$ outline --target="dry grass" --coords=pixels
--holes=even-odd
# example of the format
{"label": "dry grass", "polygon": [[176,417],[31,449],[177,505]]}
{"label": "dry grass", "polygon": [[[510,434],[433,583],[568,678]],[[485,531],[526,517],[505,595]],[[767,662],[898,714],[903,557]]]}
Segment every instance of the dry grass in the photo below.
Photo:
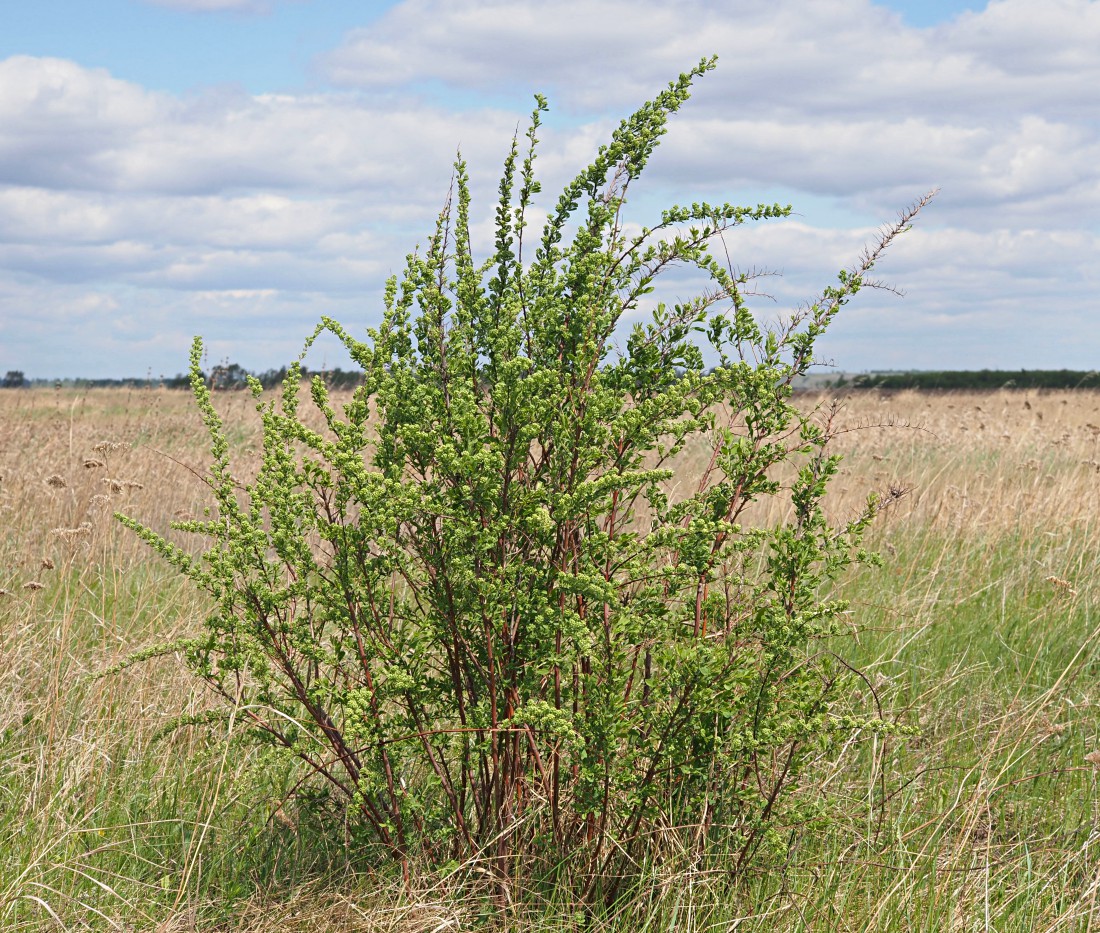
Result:
{"label": "dry grass", "polygon": [[[863,393],[845,398],[835,419],[845,463],[827,505],[838,519],[854,513],[871,489],[911,490],[880,522],[874,541],[888,561],[884,571],[861,573],[848,585],[855,638],[838,649],[869,672],[866,690],[923,732],[916,740],[855,743],[823,768],[816,784],[850,800],[849,820],[797,847],[786,872],[734,885],[685,867],[626,908],[589,929],[995,929],[1078,930],[1096,926],[1100,880],[1098,678],[1095,530],[1100,516],[1100,393],[1003,392],[988,394]],[[196,631],[206,605],[110,516],[117,508],[162,531],[174,517],[199,516],[206,500],[201,476],[207,457],[201,424],[188,394],[151,390],[0,391],[0,928],[15,930],[87,928],[180,931],[206,926],[249,933],[278,930],[458,930],[477,925],[483,904],[433,886],[412,895],[388,881],[362,877],[327,884],[344,840],[326,852],[305,811],[286,814],[280,774],[262,777],[264,763],[204,730],[185,729],[162,741],[155,736],[173,714],[201,709],[206,699],[170,658],[111,677],[94,676],[136,649]],[[249,396],[220,395],[234,448],[246,461],[260,439]],[[514,928],[575,929],[569,910],[555,908]],[[687,451],[683,471],[698,469],[704,450]]]}
{"label": "dry grass", "polygon": [[921,394],[910,392],[847,397],[839,423],[857,429],[839,437],[836,448],[845,455],[849,481],[839,484],[838,493],[850,493],[865,481],[901,483],[915,493],[894,517],[897,524],[945,528],[962,526],[985,533],[1038,529],[1047,523],[1062,525],[1095,522],[1100,515],[1100,392],[1009,392],[985,394]]}

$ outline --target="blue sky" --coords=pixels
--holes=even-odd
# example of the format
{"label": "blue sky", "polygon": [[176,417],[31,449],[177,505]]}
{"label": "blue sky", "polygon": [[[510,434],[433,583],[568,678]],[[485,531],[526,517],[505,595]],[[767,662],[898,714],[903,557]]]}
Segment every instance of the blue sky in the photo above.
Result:
{"label": "blue sky", "polygon": [[[355,3],[350,0],[330,0],[227,4],[221,10],[199,3],[157,4],[133,0],[37,0],[33,3],[11,4],[3,15],[0,57],[19,54],[67,58],[86,66],[108,68],[114,76],[154,89],[182,93],[217,84],[237,84],[254,93],[295,91],[325,83],[313,66],[316,58],[338,45],[347,32],[369,25],[398,4],[396,0]],[[954,0],[896,0],[879,4],[900,13],[908,24],[925,29],[950,20],[962,12],[983,9],[985,2]]]}
{"label": "blue sky", "polygon": [[535,91],[547,92],[552,108],[541,157],[547,194],[585,163],[616,121],[704,54],[718,52],[720,63],[676,120],[632,204],[640,223],[671,201],[792,202],[793,221],[737,232],[730,241],[739,266],[781,270],[758,303],[761,317],[781,315],[818,292],[898,210],[931,187],[942,192],[880,270],[907,295],[862,294],[839,319],[820,349],[841,369],[964,367],[1095,368],[1100,362],[1100,222],[1100,0],[884,2],[865,0],[683,0],[408,0],[372,4],[317,0],[42,0],[8,5],[0,16],[0,367],[43,377],[172,374],[184,368],[190,335],[203,333],[213,355],[263,370],[291,359],[321,313],[333,314],[354,330],[378,321],[382,282],[424,234],[443,199],[456,146],[469,160],[482,219],[475,233],[487,249],[496,171]]}

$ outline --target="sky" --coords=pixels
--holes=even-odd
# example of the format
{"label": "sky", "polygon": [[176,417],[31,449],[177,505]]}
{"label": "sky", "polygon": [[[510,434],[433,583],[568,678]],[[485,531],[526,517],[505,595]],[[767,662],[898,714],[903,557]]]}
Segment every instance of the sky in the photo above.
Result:
{"label": "sky", "polygon": [[[741,227],[725,236],[734,268],[768,271],[750,305],[764,322],[779,321],[826,288],[901,210],[933,188],[939,193],[877,267],[875,276],[902,292],[862,291],[818,344],[818,357],[838,370],[1098,368],[1100,358],[1100,0],[418,0],[38,0],[0,8],[0,373],[18,369],[31,378],[158,376],[184,372],[192,336],[203,335],[210,358],[264,371],[294,360],[321,315],[333,316],[358,336],[381,319],[383,282],[426,237],[446,197],[455,155],[460,149],[472,179],[475,250],[488,254],[499,171],[517,128],[523,133],[536,91],[550,101],[538,159],[546,207],[624,117],[705,56],[718,55],[719,68],[701,79],[629,197],[628,221],[651,223],[666,206],[694,201],[792,204],[791,218]],[[348,365],[335,343],[322,341],[306,361],[313,366]],[[678,276],[657,297],[684,298],[694,282]]]}

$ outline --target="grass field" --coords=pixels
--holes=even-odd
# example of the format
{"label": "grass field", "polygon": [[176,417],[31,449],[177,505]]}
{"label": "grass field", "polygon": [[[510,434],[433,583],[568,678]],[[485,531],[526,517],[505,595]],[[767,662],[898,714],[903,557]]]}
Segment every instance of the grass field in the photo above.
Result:
{"label": "grass field", "polygon": [[[828,792],[845,801],[843,819],[797,838],[787,862],[764,875],[732,878],[722,869],[667,860],[628,901],[604,917],[578,917],[570,904],[525,904],[504,920],[507,929],[1029,931],[1100,929],[1100,614],[1096,611],[1100,572],[1100,394],[1004,392],[978,395],[860,394],[843,399],[837,444],[846,461],[827,503],[837,519],[852,513],[871,490],[899,486],[910,491],[880,519],[870,542],[885,558],[884,568],[861,571],[844,582],[853,632],[833,647],[867,675],[865,691],[888,717],[921,729],[917,737],[852,741],[838,757],[820,763],[804,794]],[[131,652],[193,632],[202,625],[205,603],[111,515],[119,509],[162,531],[175,518],[202,514],[206,455],[201,424],[188,394],[150,390],[0,392],[0,930],[444,931],[477,928],[488,908],[475,889],[450,890],[446,881],[414,878],[412,891],[349,858],[351,833],[333,830],[315,798],[292,794],[293,776],[207,728],[164,729],[176,715],[200,712],[208,701],[172,656],[99,677]],[[225,393],[218,400],[243,465],[259,442],[248,395]]]}

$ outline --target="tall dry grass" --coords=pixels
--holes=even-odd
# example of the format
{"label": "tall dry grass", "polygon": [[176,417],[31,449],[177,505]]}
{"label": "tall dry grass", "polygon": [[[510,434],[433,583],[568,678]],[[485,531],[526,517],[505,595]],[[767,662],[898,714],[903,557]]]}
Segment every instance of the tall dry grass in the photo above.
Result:
{"label": "tall dry grass", "polygon": [[[887,565],[849,580],[852,635],[830,647],[868,675],[860,688],[889,715],[921,728],[918,738],[853,741],[838,759],[821,763],[811,794],[824,790],[848,800],[846,820],[799,837],[784,871],[733,880],[719,870],[671,857],[651,871],[649,886],[604,918],[577,919],[567,903],[512,917],[512,928],[587,929],[1089,929],[1097,924],[1100,753],[1095,532],[1100,512],[1100,394],[1005,392],[990,394],[863,393],[842,399],[833,422],[845,461],[827,506],[838,520],[855,512],[871,490],[909,490],[880,520],[873,538]],[[108,677],[96,676],[133,652],[198,630],[206,604],[110,517],[117,508],[162,531],[173,518],[202,514],[206,439],[187,393],[146,390],[0,392],[0,929],[80,929],[371,930],[468,929],[479,924],[484,907],[475,894],[458,895],[437,879],[415,892],[350,872],[351,837],[325,838],[323,801],[291,796],[290,778],[210,729],[188,728],[158,736],[173,715],[203,711],[208,700],[170,657]],[[260,439],[247,393],[218,396],[243,472]],[[708,456],[702,446],[684,452],[677,481],[688,482]]]}

